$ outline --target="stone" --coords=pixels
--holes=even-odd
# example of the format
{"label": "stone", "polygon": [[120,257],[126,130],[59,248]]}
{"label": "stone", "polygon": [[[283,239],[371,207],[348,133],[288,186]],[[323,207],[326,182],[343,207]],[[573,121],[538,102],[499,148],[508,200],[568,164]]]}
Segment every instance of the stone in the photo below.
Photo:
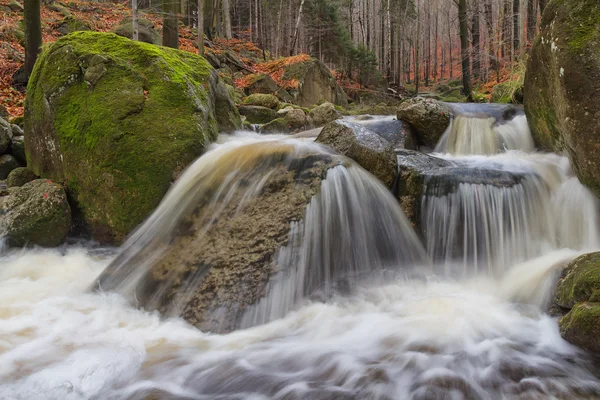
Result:
{"label": "stone", "polygon": [[[111,33],[89,32],[75,32],[49,44],[40,55],[31,79],[25,104],[25,146],[28,167],[37,175],[65,184],[81,225],[97,240],[103,243],[118,243],[124,238],[154,210],[172,183],[185,167],[203,153],[207,145],[216,139],[219,128],[216,113],[218,75],[205,59],[194,54],[131,40]],[[232,107],[232,103],[220,101],[220,113],[235,115],[236,110],[223,110],[222,107]]]}
{"label": "stone", "polygon": [[280,90],[280,88],[277,84],[269,75],[265,74],[254,74],[249,77],[250,81],[249,85],[244,89],[248,95],[255,94],[274,94]]}
{"label": "stone", "polygon": [[232,94],[228,87],[223,82],[214,83],[215,109],[215,115],[220,132],[232,132],[243,128],[240,114],[233,99]]}
{"label": "stone", "polygon": [[0,117],[0,154],[5,153],[10,147],[13,136],[13,131],[10,123]]}
{"label": "stone", "polygon": [[595,0],[551,1],[544,12],[541,24],[540,34],[532,47],[525,76],[524,89],[524,107],[536,145],[543,150],[567,154],[571,162],[571,166],[581,182],[592,190],[596,195],[600,195],[600,159],[598,155],[600,148],[600,104],[591,100],[596,98],[600,92],[600,3]]}
{"label": "stone", "polygon": [[37,179],[37,177],[34,172],[25,167],[18,167],[11,171],[8,176],[6,181],[7,187],[19,187],[24,185],[24,184]]}
{"label": "stone", "polygon": [[[161,36],[151,21],[141,18],[143,19],[138,19],[138,39],[143,42],[151,44],[160,45],[161,43]],[[133,38],[133,29],[131,17],[126,17],[120,21],[118,25],[113,28],[113,32],[118,35],[124,37],[131,39]]]}
{"label": "stone", "polygon": [[570,343],[597,354],[600,354],[600,303],[596,302],[582,302],[576,304],[569,313],[562,317],[559,322],[561,336]]}
{"label": "stone", "polygon": [[315,126],[323,126],[330,122],[331,122],[342,117],[341,113],[337,110],[333,104],[328,102],[324,102],[311,110],[309,114]]}
{"label": "stone", "polygon": [[279,99],[275,96],[270,94],[255,93],[248,96],[243,100],[243,104],[246,105],[260,106],[276,110],[279,107],[280,103]]}
{"label": "stone", "polygon": [[290,133],[291,130],[284,117],[279,117],[260,127],[260,133]]}
{"label": "stone", "polygon": [[7,195],[0,197],[0,213],[2,217],[0,221],[0,231],[4,232],[8,245],[19,247],[29,245],[37,245],[47,247],[54,247],[63,243],[71,228],[71,211],[65,191],[62,186],[47,180],[35,180],[25,184],[21,187],[9,189]]}
{"label": "stone", "polygon": [[7,178],[10,172],[19,167],[21,167],[17,159],[12,155],[8,154],[0,155],[0,180],[3,180]]}
{"label": "stone", "polygon": [[375,133],[367,129],[362,125],[343,120],[337,120],[330,123],[323,128],[316,141],[330,147],[337,152],[350,158],[381,181],[385,186],[391,186],[397,174],[397,161],[392,144]]}
{"label": "stone", "polygon": [[600,294],[600,252],[584,254],[577,258],[568,265],[563,274],[564,275],[557,284],[554,295],[554,304],[564,309],[569,309],[573,308],[575,304],[589,300],[592,295],[598,290]]}
{"label": "stone", "polygon": [[240,114],[246,117],[247,121],[253,124],[264,124],[270,122],[278,117],[277,112],[269,108],[259,106],[247,105],[239,105],[238,108]]}
{"label": "stone", "polygon": [[443,103],[432,99],[427,99],[420,97],[416,97],[405,101],[400,105],[397,114],[397,118],[408,123],[414,128],[419,140],[420,144],[424,145],[433,149],[450,123],[452,116],[452,112],[450,108]]}
{"label": "stone", "polygon": [[357,118],[356,121],[382,137],[391,143],[396,151],[398,150],[405,149],[417,150],[418,139],[414,131],[408,123],[395,119],[385,118],[387,119],[373,119],[372,117],[367,119],[361,118]]}
{"label": "stone", "polygon": [[278,115],[282,116],[289,127],[293,131],[299,131],[306,130],[310,125],[309,119],[306,114],[302,109],[290,107],[287,107],[278,111]]}
{"label": "stone", "polygon": [[24,136],[14,136],[11,143],[10,152],[22,165],[27,165],[25,150],[25,140]]}
{"label": "stone", "polygon": [[68,16],[63,19],[55,28],[60,34],[65,35],[78,31],[89,31],[93,28],[86,22],[73,16]]}

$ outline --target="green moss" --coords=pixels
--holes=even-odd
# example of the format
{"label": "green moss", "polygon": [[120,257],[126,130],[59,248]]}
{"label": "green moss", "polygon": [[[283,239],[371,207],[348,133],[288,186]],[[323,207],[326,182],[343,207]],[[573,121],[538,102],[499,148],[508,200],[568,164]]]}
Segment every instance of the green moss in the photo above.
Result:
{"label": "green moss", "polygon": [[[216,137],[217,128],[211,105],[211,66],[202,58],[188,53],[134,41],[116,35],[91,32],[78,32],[64,37],[45,49],[39,58],[29,82],[26,104],[26,130],[33,133],[27,137],[27,163],[37,175],[66,182],[70,197],[80,210],[86,223],[103,238],[117,241],[123,238],[154,209],[179,171],[200,154],[207,143]],[[46,135],[50,134],[64,161],[57,163],[58,154],[49,154]]]}
{"label": "green moss", "polygon": [[272,109],[278,109],[280,104],[279,100],[276,96],[269,94],[264,94],[256,93],[248,96],[244,99],[243,104],[250,105],[260,106]]}
{"label": "green moss", "polygon": [[261,132],[268,133],[286,133],[290,132],[290,128],[285,118],[276,118],[268,123],[261,127]]}
{"label": "green moss", "polygon": [[583,302],[576,305],[570,312],[560,319],[559,323],[561,335],[568,341],[589,351],[600,353],[600,304],[596,303]]}
{"label": "green moss", "polygon": [[600,289],[600,252],[582,255],[569,264],[566,271],[567,275],[558,283],[555,295],[555,303],[564,308],[571,308],[577,303],[588,300],[593,293]]}
{"label": "green moss", "polygon": [[577,4],[569,3],[568,7],[571,8],[570,13],[574,21],[569,26],[570,30],[567,43],[570,50],[576,52],[588,50],[590,41],[596,41],[600,39],[600,4],[595,0],[586,0],[575,3]]}

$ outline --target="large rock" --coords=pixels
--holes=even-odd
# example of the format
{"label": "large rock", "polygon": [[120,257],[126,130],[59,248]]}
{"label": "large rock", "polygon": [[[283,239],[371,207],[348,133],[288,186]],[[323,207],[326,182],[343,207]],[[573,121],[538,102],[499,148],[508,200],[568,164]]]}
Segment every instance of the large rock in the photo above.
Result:
{"label": "large rock", "polygon": [[13,136],[10,146],[10,152],[21,164],[25,165],[27,164],[26,160],[25,145],[24,146],[25,140],[24,136]]}
{"label": "large rock", "polygon": [[[155,28],[153,22],[145,19],[138,19],[138,39],[143,42],[157,45],[161,44],[161,38],[159,32]],[[118,25],[113,28],[113,32],[118,35],[131,39],[133,39],[133,29],[131,17],[127,17],[120,21]]]}
{"label": "large rock", "polygon": [[375,133],[358,124],[343,120],[338,120],[332,122],[325,126],[315,141],[325,144],[332,148],[337,152],[346,156],[352,159],[376,177],[386,185],[391,186],[397,174],[397,165],[393,145]]}
{"label": "large rock", "polygon": [[39,57],[29,83],[25,109],[26,146],[28,165],[38,176],[65,183],[71,200],[82,220],[96,239],[106,242],[119,242],[154,209],[173,181],[188,164],[202,153],[206,145],[216,138],[218,130],[215,114],[215,93],[218,83],[217,75],[205,59],[189,53],[133,41],[113,34],[93,32],[75,32],[49,45]]}
{"label": "large rock", "polygon": [[450,108],[443,103],[435,100],[418,97],[404,101],[400,106],[397,113],[397,118],[410,124],[415,130],[419,138],[420,144],[433,148],[437,143],[450,123],[452,116],[452,112]]}
{"label": "large rock", "polygon": [[277,112],[269,108],[264,107],[260,106],[248,105],[239,105],[238,108],[240,114],[246,117],[247,121],[253,124],[264,124],[270,122],[278,117]]}
{"label": "large rock", "polygon": [[[169,216],[167,226],[162,226],[158,232],[142,229],[125,243],[123,252],[100,276],[98,286],[104,290],[122,287],[121,282],[131,273],[130,268],[151,268],[127,295],[147,309],[157,309],[168,315],[180,315],[192,324],[205,331],[229,331],[239,326],[246,309],[264,296],[270,279],[283,266],[278,257],[279,251],[289,243],[291,228],[304,218],[307,205],[319,191],[329,169],[339,164],[335,156],[318,152],[295,152],[293,147],[276,142],[266,142],[250,147],[241,147],[230,152],[222,159],[216,160],[223,165],[212,170],[208,164],[203,171],[208,171],[210,178],[200,180],[182,204],[174,204],[181,219]],[[218,201],[213,201],[220,190],[225,195]],[[153,220],[146,225],[155,225],[159,221]],[[193,289],[186,292],[186,286]]]}
{"label": "large rock", "polygon": [[48,247],[56,246],[62,243],[70,230],[71,222],[71,213],[66,194],[61,185],[45,180],[35,180],[17,188],[11,188],[0,197],[0,213],[2,217],[0,221],[0,230],[6,238],[9,245],[20,247],[27,245],[36,245]]}
{"label": "large rock", "polygon": [[541,32],[532,49],[527,68],[524,87],[524,103],[527,116],[536,144],[544,150],[559,152],[566,151],[573,167],[580,180],[600,196],[600,159],[598,155],[600,148],[600,103],[590,100],[597,98],[600,93],[600,3],[595,0],[552,0],[545,9],[541,25]]}
{"label": "large rock", "polygon": [[361,118],[356,117],[355,121],[363,125],[372,131],[376,133],[391,143],[396,151],[404,149],[409,149],[416,150],[418,147],[418,138],[408,123],[390,117],[382,118],[366,118],[364,116]]}
{"label": "large rock", "polygon": [[34,172],[29,169],[25,167],[18,167],[10,172],[8,176],[6,181],[7,187],[18,187],[22,186],[26,183],[38,179]]}
{"label": "large rock", "polygon": [[246,105],[260,106],[272,109],[276,109],[279,107],[280,103],[279,99],[275,95],[267,94],[256,93],[248,96],[244,99],[243,104]]}
{"label": "large rock", "polygon": [[240,114],[237,108],[234,100],[232,96],[232,92],[225,83],[220,80],[214,87],[215,116],[220,132],[230,132],[241,129],[243,126]]}
{"label": "large rock", "polygon": [[11,124],[7,122],[7,121],[0,117],[0,154],[4,153],[9,149],[13,135]]}
{"label": "large rock", "polygon": [[18,160],[13,156],[9,154],[5,154],[0,156],[0,180],[6,179],[10,173],[12,171],[20,166]]}
{"label": "large rock", "polygon": [[568,341],[583,348],[600,354],[600,252],[584,254],[571,262],[563,272],[563,276],[558,283],[554,295],[554,305],[568,313],[559,320],[561,335]]}
{"label": "large rock", "polygon": [[324,103],[312,109],[309,114],[315,126],[323,126],[330,122],[331,122],[342,117],[341,113],[335,109],[335,107],[332,103],[324,102]]}
{"label": "large rock", "polygon": [[255,94],[272,94],[277,92],[281,89],[277,84],[269,75],[265,74],[252,74],[249,78],[245,78],[250,80],[245,90],[248,95]]}
{"label": "large rock", "polygon": [[305,107],[310,106],[324,100],[343,107],[347,107],[348,103],[346,95],[333,76],[325,64],[316,59],[312,58],[308,60],[290,64],[283,67],[284,71],[282,79],[288,81],[297,82],[297,89],[290,91],[295,103]]}

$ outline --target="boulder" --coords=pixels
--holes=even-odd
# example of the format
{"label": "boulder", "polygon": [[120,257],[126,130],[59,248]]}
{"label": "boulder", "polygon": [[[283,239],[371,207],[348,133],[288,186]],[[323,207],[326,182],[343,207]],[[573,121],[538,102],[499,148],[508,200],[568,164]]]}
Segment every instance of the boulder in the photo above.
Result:
{"label": "boulder", "polygon": [[278,116],[282,116],[289,127],[292,131],[299,131],[304,130],[308,128],[310,124],[309,120],[305,112],[301,109],[291,107],[287,107],[282,109],[277,112]]}
{"label": "boulder", "polygon": [[397,113],[397,118],[410,124],[415,130],[419,140],[420,144],[433,148],[437,143],[450,123],[452,116],[452,112],[450,108],[443,103],[432,99],[427,99],[420,97],[405,100],[400,106]]}
{"label": "boulder", "polygon": [[562,337],[569,342],[584,349],[600,355],[600,303],[598,302],[599,298],[594,302],[582,302],[578,303],[564,316],[560,320],[560,332]]}
{"label": "boulder", "polygon": [[20,247],[27,245],[37,245],[47,247],[59,246],[64,240],[70,230],[71,222],[71,212],[65,191],[61,185],[45,180],[35,180],[25,184],[21,187],[11,188],[0,199],[0,213],[2,217],[0,221],[0,230],[4,235],[9,245]]}
{"label": "boulder", "polygon": [[13,136],[24,136],[24,132],[20,126],[16,124],[12,123],[11,125]]}
{"label": "boulder", "polygon": [[65,35],[78,31],[89,31],[93,28],[86,22],[82,20],[72,16],[68,16],[61,21],[55,28],[60,34]]}
{"label": "boulder", "polygon": [[339,106],[347,107],[348,103],[346,95],[333,76],[325,64],[314,58],[293,63],[283,66],[283,80],[297,83],[296,89],[290,91],[295,103],[304,107],[308,107],[321,101],[327,101]]}
{"label": "boulder", "polygon": [[223,82],[214,83],[215,111],[215,116],[220,132],[232,132],[242,128],[242,123],[240,114],[233,99],[231,90]]}
{"label": "boulder", "polygon": [[376,133],[388,141],[393,145],[395,150],[408,149],[417,150],[417,146],[418,140],[413,130],[408,123],[390,117],[376,119],[372,118],[357,118],[354,120],[363,125],[372,131]]}
{"label": "boulder", "polygon": [[83,225],[88,228],[93,237],[101,242],[118,243],[155,208],[174,180],[189,163],[203,153],[205,146],[216,138],[218,129],[215,111],[218,76],[206,60],[194,54],[127,39],[111,33],[76,32],[49,44],[40,55],[30,81],[25,106],[25,143],[28,165],[38,176],[65,183],[71,200]]}
{"label": "boulder", "polygon": [[248,95],[255,94],[272,94],[277,92],[280,88],[277,84],[269,75],[265,74],[254,74],[247,78],[245,78],[250,80],[249,84],[245,90]]}
{"label": "boulder", "polygon": [[11,141],[10,150],[11,154],[23,165],[27,164],[26,160],[25,147],[25,140],[24,136],[14,136]]}
{"label": "boulder", "polygon": [[0,180],[3,180],[7,178],[10,172],[19,167],[21,167],[17,159],[12,155],[8,154],[0,155]]}
{"label": "boulder", "polygon": [[34,172],[29,169],[25,167],[18,167],[10,172],[7,178],[7,187],[18,187],[22,186],[26,183],[38,179]]}
{"label": "boulder", "polygon": [[12,0],[8,5],[8,7],[11,11],[16,12],[23,12],[24,8],[22,4],[15,0]]}
{"label": "boulder", "polygon": [[342,117],[341,113],[335,109],[335,106],[331,103],[325,102],[311,110],[309,114],[315,126],[323,126],[330,122],[331,122]]}
{"label": "boulder", "polygon": [[[216,161],[224,164],[213,170],[208,166],[202,171],[210,170],[211,179],[200,180],[194,190],[197,194],[186,195],[184,204],[189,204],[178,219],[168,218],[169,224],[158,232],[142,229],[126,242],[122,252],[98,279],[98,287],[104,290],[112,290],[128,277],[132,267],[150,268],[130,292],[124,294],[146,309],[157,309],[167,315],[180,315],[190,323],[204,331],[218,332],[229,331],[238,327],[247,308],[265,296],[268,283],[277,270],[284,267],[277,257],[290,240],[290,229],[304,218],[307,206],[315,194],[319,192],[329,169],[340,164],[335,156],[321,152],[303,151],[297,153],[293,147],[274,142],[264,142],[257,146],[237,148],[229,152],[225,158]],[[220,190],[228,194],[220,201],[214,201],[214,193]],[[255,187],[260,181],[260,191]],[[157,223],[152,219],[147,225]]]}
{"label": "boulder", "polygon": [[323,128],[316,141],[330,147],[339,153],[351,158],[381,181],[387,186],[391,186],[397,174],[397,167],[396,156],[394,153],[393,145],[375,133],[367,129],[362,125],[343,120],[338,120],[330,123]]}
{"label": "boulder", "polygon": [[13,135],[11,124],[2,118],[0,118],[0,154],[6,152],[10,147]]}
{"label": "boulder", "polygon": [[291,130],[285,118],[279,117],[260,127],[260,133],[290,133]]}
{"label": "boulder", "polygon": [[278,117],[277,112],[269,108],[259,106],[247,105],[239,105],[238,108],[240,114],[246,117],[247,121],[253,124],[264,124],[270,122]]}
{"label": "boulder", "polygon": [[248,105],[259,106],[269,108],[274,110],[278,108],[280,104],[280,102],[278,98],[271,94],[254,93],[246,97],[243,101],[243,105]]}
{"label": "boulder", "polygon": [[[160,45],[161,43],[161,37],[159,33],[155,28],[154,24],[150,21],[142,18],[137,20],[138,22],[138,39],[143,42],[151,44]],[[118,25],[113,28],[113,32],[118,35],[124,37],[131,39],[133,38],[133,29],[131,17],[126,17],[120,21]]]}
{"label": "boulder", "polygon": [[600,196],[600,159],[597,154],[600,149],[600,104],[589,99],[595,99],[600,92],[600,3],[595,0],[579,0],[559,1],[555,0],[550,2],[545,9],[538,38],[532,48],[527,67],[524,86],[524,105],[530,127],[537,145],[544,150],[567,153],[574,171],[582,182]]}
{"label": "boulder", "polygon": [[517,104],[523,104],[523,83],[518,81],[510,81],[496,84],[493,88],[490,103]]}

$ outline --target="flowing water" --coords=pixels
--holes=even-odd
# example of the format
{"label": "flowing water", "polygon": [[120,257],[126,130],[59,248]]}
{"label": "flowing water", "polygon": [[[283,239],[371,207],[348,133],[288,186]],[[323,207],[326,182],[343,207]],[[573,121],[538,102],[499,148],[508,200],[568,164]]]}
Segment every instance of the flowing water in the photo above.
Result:
{"label": "flowing water", "polygon": [[[563,265],[582,252],[599,248],[596,198],[576,180],[564,156],[533,153],[530,147],[499,146],[489,155],[471,155],[480,144],[436,155],[452,162],[452,168],[427,176],[422,203],[422,248],[390,193],[359,168],[342,159],[327,174],[319,194],[311,199],[303,218],[292,225],[287,246],[281,248],[276,258],[280,268],[269,284],[266,297],[247,312],[239,330],[224,335],[197,330],[172,313],[170,317],[134,308],[133,289],[158,255],[167,250],[178,220],[217,180],[219,190],[209,191],[215,203],[224,204],[232,197],[244,199],[240,207],[260,190],[271,169],[255,169],[254,154],[282,147],[285,154],[327,151],[309,140],[275,136],[265,138],[247,133],[227,137],[186,171],[151,218],[129,240],[123,249],[102,249],[86,243],[55,249],[3,250],[0,272],[0,399],[508,399],[600,399],[600,381],[595,359],[560,338],[556,320],[545,313],[554,283]],[[108,264],[119,265],[127,272],[121,282],[103,281],[120,292],[88,290]],[[526,143],[531,138],[516,117],[502,123],[516,133],[514,143]],[[333,284],[340,276],[362,283],[348,292]],[[257,173],[253,191],[236,184],[251,170]],[[327,289],[323,295],[305,297],[314,289]],[[491,120],[499,117],[485,109]],[[465,122],[474,129],[481,124]]]}

